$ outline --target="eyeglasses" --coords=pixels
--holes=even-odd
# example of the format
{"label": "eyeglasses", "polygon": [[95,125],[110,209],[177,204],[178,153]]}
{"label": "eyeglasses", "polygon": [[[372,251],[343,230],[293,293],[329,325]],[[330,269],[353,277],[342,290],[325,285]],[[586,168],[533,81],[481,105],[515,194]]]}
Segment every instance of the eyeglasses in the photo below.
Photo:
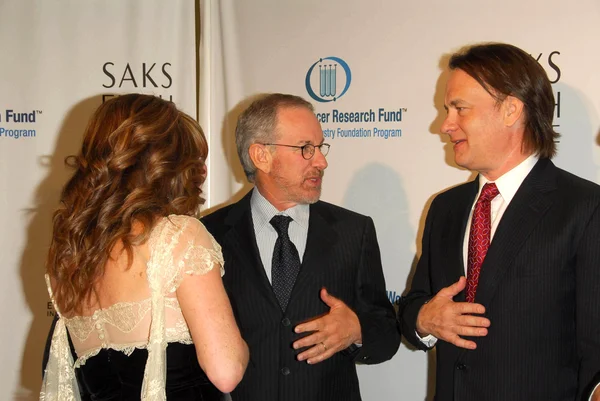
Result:
{"label": "eyeglasses", "polygon": [[327,156],[330,148],[329,144],[325,143],[319,144],[321,145],[306,144],[302,146],[291,145],[271,143],[264,143],[261,145],[272,146],[281,146],[285,147],[301,149],[303,158],[309,160],[314,156],[315,152],[315,148],[319,148],[319,149],[323,156]]}

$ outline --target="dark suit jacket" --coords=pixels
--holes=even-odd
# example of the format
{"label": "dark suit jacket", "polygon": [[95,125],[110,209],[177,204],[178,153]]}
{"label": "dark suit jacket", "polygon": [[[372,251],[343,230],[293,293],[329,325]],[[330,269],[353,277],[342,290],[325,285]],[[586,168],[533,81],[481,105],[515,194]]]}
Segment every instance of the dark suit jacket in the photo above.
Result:
{"label": "dark suit jacket", "polygon": [[[274,294],[259,256],[251,215],[249,193],[240,202],[217,211],[202,219],[205,226],[222,246],[225,262],[224,283],[229,295],[241,332],[250,349],[250,362],[242,381],[232,393],[233,401],[349,401],[361,399],[355,365],[355,361],[368,364],[382,362],[391,358],[399,347],[400,335],[393,308],[386,295],[384,277],[373,223],[370,218],[324,202],[318,202],[310,207],[309,227],[305,255],[286,312],[282,312]],[[363,345],[360,349],[342,351],[323,362],[313,365],[297,361],[296,357],[302,350],[294,351],[291,344],[301,336],[294,333],[293,328],[298,324],[328,312],[328,307],[320,300],[319,291],[325,286],[332,295],[341,299],[357,313],[361,325]]]}
{"label": "dark suit jacket", "polygon": [[[502,217],[483,264],[475,301],[484,305],[491,324],[487,337],[475,338],[477,350],[465,350],[440,340],[437,345],[436,401],[572,401],[581,399],[600,366],[600,187],[555,167],[549,159],[541,159],[526,178]],[[420,307],[441,289],[457,281],[464,273],[463,242],[468,216],[478,190],[478,180],[445,191],[435,198],[427,216],[422,245],[422,252],[410,292],[401,302],[400,315],[404,336],[419,349],[427,350],[415,335],[416,320]],[[455,301],[465,301],[464,292],[455,297]]]}

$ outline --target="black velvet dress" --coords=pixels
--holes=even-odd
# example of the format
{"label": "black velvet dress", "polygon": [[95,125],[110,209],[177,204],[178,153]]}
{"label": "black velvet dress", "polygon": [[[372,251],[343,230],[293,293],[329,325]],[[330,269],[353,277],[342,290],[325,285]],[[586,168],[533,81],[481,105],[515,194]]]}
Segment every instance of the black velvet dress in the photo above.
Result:
{"label": "black velvet dress", "polygon": [[[78,369],[78,379],[83,400],[95,401],[140,400],[141,389],[148,351],[144,349],[136,349],[129,357],[122,352],[110,349],[104,349],[97,355],[91,358],[82,366]],[[196,401],[222,401],[222,393],[210,382],[198,363],[194,346],[177,343],[170,343],[167,348],[167,369],[166,392],[168,401],[181,401],[185,400]]]}

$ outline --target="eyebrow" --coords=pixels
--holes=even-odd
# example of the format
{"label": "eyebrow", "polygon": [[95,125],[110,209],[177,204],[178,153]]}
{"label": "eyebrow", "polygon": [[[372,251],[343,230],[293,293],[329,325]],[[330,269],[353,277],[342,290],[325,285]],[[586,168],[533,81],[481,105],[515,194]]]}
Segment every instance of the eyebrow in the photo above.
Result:
{"label": "eyebrow", "polygon": [[[311,144],[313,143],[309,140],[303,140],[305,141],[300,141],[297,143],[302,144]],[[318,146],[325,142],[324,137],[320,142],[319,144],[313,146]]]}
{"label": "eyebrow", "polygon": [[[462,104],[460,103],[465,103],[464,100],[460,99],[454,99],[456,100],[452,100],[449,104],[450,106],[457,107],[457,105]],[[448,106],[444,104],[444,108],[447,112],[448,110]]]}

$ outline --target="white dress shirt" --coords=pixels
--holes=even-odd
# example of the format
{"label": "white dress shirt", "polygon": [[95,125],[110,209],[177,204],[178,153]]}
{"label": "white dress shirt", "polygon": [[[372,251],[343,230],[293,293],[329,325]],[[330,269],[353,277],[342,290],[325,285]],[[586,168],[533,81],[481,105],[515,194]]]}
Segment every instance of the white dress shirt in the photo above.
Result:
{"label": "white dress shirt", "polygon": [[298,252],[301,263],[305,251],[308,231],[310,208],[308,204],[299,204],[284,211],[279,211],[266,199],[262,195],[259,190],[255,187],[251,197],[251,211],[255,235],[260,256],[266,275],[272,284],[272,260],[275,243],[278,237],[277,230],[270,224],[270,220],[276,215],[285,215],[294,219],[290,223],[288,230],[288,234],[292,242],[295,246]]}
{"label": "white dress shirt", "polygon": [[[517,191],[527,176],[531,171],[539,159],[537,155],[533,154],[518,165],[494,181],[500,193],[491,201],[491,226],[490,243],[492,242],[494,235],[502,217]],[[465,277],[467,276],[468,254],[469,237],[471,226],[472,215],[477,201],[484,185],[489,182],[481,173],[479,176],[479,190],[472,205],[464,236],[463,245],[463,254]],[[417,332],[417,336],[427,347],[433,347],[437,341],[437,338],[431,335],[421,338]]]}

